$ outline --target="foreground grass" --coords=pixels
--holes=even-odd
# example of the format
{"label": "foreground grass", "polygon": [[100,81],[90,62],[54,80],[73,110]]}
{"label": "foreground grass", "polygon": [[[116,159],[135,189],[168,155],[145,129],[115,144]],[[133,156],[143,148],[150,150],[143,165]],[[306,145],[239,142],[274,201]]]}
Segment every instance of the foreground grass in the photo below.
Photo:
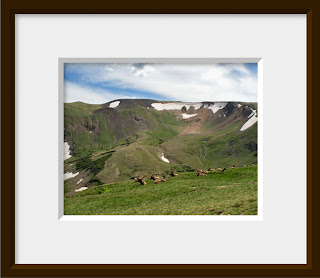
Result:
{"label": "foreground grass", "polygon": [[154,184],[152,180],[146,179],[147,185],[143,186],[133,181],[129,181],[93,187],[65,199],[65,214],[68,215],[229,215],[252,215],[257,214],[257,166],[253,166],[244,168],[230,169],[222,173],[211,173],[206,177],[196,177],[195,173],[188,172],[180,173],[178,177],[167,177],[167,182],[159,184]]}

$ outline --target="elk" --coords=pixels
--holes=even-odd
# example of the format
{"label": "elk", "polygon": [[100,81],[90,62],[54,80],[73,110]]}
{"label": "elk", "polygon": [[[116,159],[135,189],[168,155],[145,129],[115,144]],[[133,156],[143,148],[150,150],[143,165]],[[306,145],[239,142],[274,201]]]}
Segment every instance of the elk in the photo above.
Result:
{"label": "elk", "polygon": [[134,180],[134,181],[138,182],[138,178],[136,177],[131,177],[130,179]]}
{"label": "elk", "polygon": [[209,174],[209,172],[207,171],[203,171],[204,174]]}
{"label": "elk", "polygon": [[173,169],[170,174],[170,176],[175,177],[176,177],[178,176],[179,175],[174,173],[175,169]]}
{"label": "elk", "polygon": [[156,176],[154,175],[156,174],[152,174],[150,177],[150,180],[159,180],[160,178]]}
{"label": "elk", "polygon": [[198,171],[197,176],[206,177],[207,175],[203,173],[199,173]]}
{"label": "elk", "polygon": [[137,178],[137,181],[142,185],[146,185],[146,181],[142,180],[144,179],[144,175],[142,178],[140,177]]}
{"label": "elk", "polygon": [[216,169],[220,172],[223,172],[227,169],[225,168],[221,169],[223,168],[218,168]]}
{"label": "elk", "polygon": [[234,169],[236,168],[235,165],[234,163],[232,167],[229,168]]}
{"label": "elk", "polygon": [[211,168],[207,168],[209,169],[207,171],[211,172],[215,172],[215,169]]}
{"label": "elk", "polygon": [[163,178],[162,180],[157,180],[153,183],[155,184],[158,184],[164,182],[166,182],[166,176],[164,173]]}
{"label": "elk", "polygon": [[204,171],[201,169],[196,171],[199,173],[202,173]]}

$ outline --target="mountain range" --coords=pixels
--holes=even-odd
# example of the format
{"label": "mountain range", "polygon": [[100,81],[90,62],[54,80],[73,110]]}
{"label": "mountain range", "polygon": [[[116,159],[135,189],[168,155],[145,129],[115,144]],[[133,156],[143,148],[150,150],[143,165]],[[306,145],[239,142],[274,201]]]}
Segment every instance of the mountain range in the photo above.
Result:
{"label": "mountain range", "polygon": [[257,129],[258,111],[257,103],[231,102],[213,102],[209,101],[195,102],[161,101],[146,99],[120,99],[99,105],[88,104],[80,102],[65,103],[64,109],[65,173],[65,195],[71,194],[84,188],[128,180],[133,176],[167,172],[174,168],[178,172],[190,172],[202,169],[221,167],[229,167],[235,164],[241,167],[257,163]]}

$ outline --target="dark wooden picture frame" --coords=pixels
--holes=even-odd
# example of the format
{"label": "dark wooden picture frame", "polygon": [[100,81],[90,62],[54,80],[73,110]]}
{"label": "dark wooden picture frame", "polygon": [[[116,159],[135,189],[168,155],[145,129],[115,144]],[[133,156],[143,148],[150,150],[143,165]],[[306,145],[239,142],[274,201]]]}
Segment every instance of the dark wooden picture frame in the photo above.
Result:
{"label": "dark wooden picture frame", "polygon": [[[2,0],[1,7],[1,149],[1,262],[1,277],[8,277],[164,277],[263,277],[275,276],[280,277],[320,277],[320,262],[319,225],[320,221],[319,188],[316,177],[317,157],[319,150],[317,125],[319,117],[316,107],[319,102],[319,42],[320,30],[319,25],[320,9],[316,0],[281,1],[277,0],[266,0],[256,1],[248,0],[212,1],[207,3],[203,1],[163,1],[159,2],[147,1],[107,1],[93,0],[89,1],[79,0]],[[303,265],[288,264],[266,265],[218,265],[196,265],[163,265],[159,264],[149,265],[118,265],[114,264],[104,265],[78,265],[74,264],[56,265],[45,265],[41,264],[21,265],[15,264],[15,14],[64,14],[185,14],[307,14],[307,20],[307,264]]]}

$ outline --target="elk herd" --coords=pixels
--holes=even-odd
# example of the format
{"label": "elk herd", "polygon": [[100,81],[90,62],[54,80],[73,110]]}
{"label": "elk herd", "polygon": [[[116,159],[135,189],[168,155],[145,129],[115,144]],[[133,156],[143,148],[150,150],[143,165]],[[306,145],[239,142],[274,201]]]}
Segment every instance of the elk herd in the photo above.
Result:
{"label": "elk herd", "polygon": [[201,170],[203,169],[197,170],[197,176],[204,177],[211,172],[223,172],[227,169],[225,168],[217,168],[217,170],[216,170],[212,168],[208,168],[208,170],[207,171]]}
{"label": "elk herd", "polygon": [[[149,177],[150,179],[154,181],[154,184],[158,184],[161,183],[166,182],[166,173],[163,173],[162,176],[162,180],[160,177],[161,175],[159,174],[151,173],[147,176],[145,176],[142,174],[141,176],[137,176],[131,177],[131,179],[141,184],[142,185],[146,185],[146,181],[144,179]],[[176,177],[179,175],[174,173],[175,169],[172,169],[170,173],[170,176],[172,177]]]}
{"label": "elk herd", "polygon": [[[149,173],[149,175],[148,176],[144,176],[142,173],[140,176],[137,176],[131,177],[131,179],[141,184],[141,185],[145,185],[147,184],[145,180],[143,179],[148,178],[154,181],[154,184],[159,184],[165,182],[166,182],[166,173],[163,173],[161,178],[160,179],[161,175],[157,173]],[[226,168],[216,168],[216,170],[212,168],[208,168],[208,170],[207,171],[200,169],[201,170],[197,170],[197,177],[206,177],[209,173],[218,172],[223,172],[227,170]],[[175,169],[172,169],[169,175],[172,177],[176,177],[179,175],[175,173]],[[231,169],[235,169],[235,165],[229,168]]]}

